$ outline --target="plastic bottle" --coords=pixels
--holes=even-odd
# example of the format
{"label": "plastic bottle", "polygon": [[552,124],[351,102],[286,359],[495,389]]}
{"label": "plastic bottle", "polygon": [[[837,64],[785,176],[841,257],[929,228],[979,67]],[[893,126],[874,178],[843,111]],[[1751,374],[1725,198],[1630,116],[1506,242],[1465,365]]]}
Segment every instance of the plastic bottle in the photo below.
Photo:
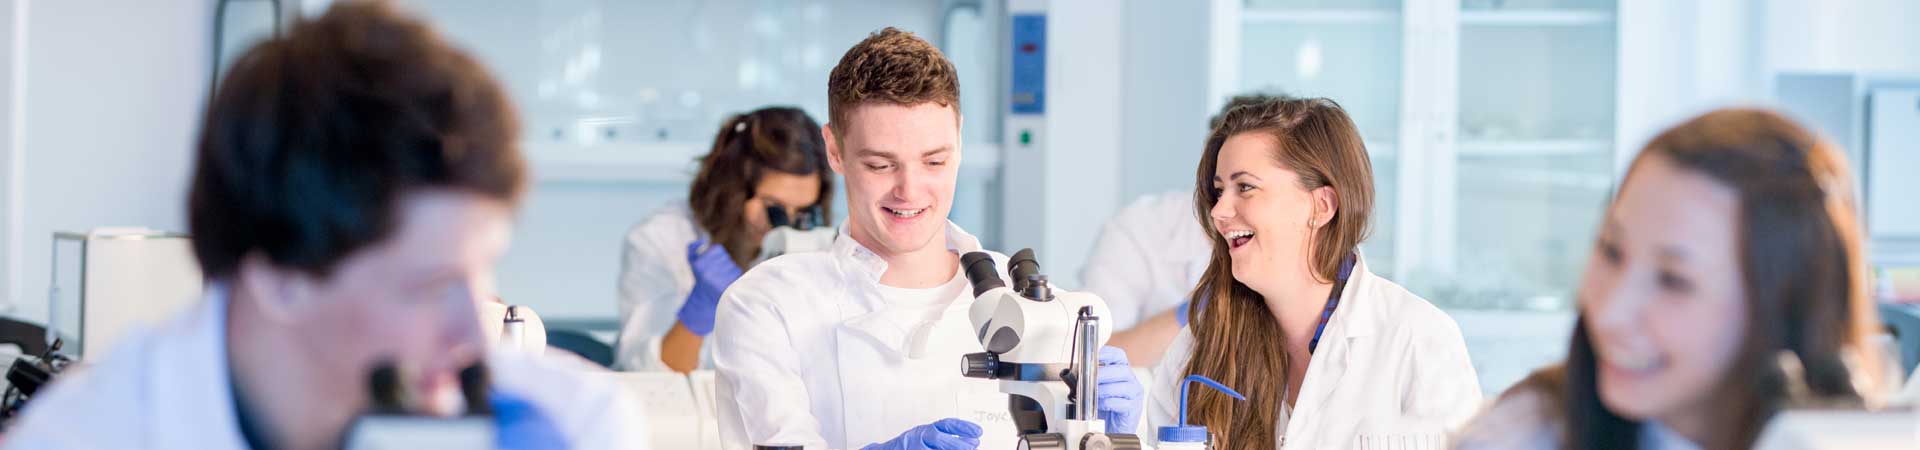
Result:
{"label": "plastic bottle", "polygon": [[1181,384],[1179,409],[1180,413],[1177,424],[1159,427],[1157,431],[1158,450],[1209,450],[1211,442],[1211,437],[1206,427],[1187,424],[1188,389],[1195,381],[1220,391],[1238,400],[1245,400],[1244,396],[1228,387],[1202,375],[1194,374],[1186,377]]}

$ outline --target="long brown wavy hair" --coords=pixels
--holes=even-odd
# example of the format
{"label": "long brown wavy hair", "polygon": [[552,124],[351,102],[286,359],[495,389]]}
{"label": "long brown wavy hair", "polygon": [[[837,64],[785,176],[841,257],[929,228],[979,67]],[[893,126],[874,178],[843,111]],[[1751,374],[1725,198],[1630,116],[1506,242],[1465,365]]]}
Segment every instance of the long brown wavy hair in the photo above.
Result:
{"label": "long brown wavy hair", "polygon": [[1339,104],[1325,98],[1303,99],[1275,95],[1234,104],[1216,120],[1198,169],[1195,192],[1196,214],[1213,241],[1211,261],[1190,298],[1211,298],[1203,302],[1189,302],[1195,346],[1185,374],[1202,374],[1233,387],[1248,398],[1241,402],[1209,389],[1192,392],[1188,411],[1192,423],[1209,427],[1216,435],[1214,448],[1226,450],[1264,450],[1276,447],[1275,424],[1283,403],[1291,365],[1285,350],[1289,344],[1261,295],[1233,278],[1227,243],[1209,217],[1219,192],[1212,186],[1221,150],[1228,138],[1245,133],[1266,133],[1276,138],[1280,145],[1271,152],[1275,160],[1298,175],[1298,186],[1308,190],[1332,186],[1338,208],[1329,223],[1314,233],[1309,246],[1313,275],[1318,280],[1333,281],[1343,261],[1368,234],[1373,192],[1371,163],[1357,128]]}
{"label": "long brown wavy hair", "polygon": [[[1852,183],[1841,151],[1780,114],[1754,109],[1723,109],[1706,114],[1664,132],[1648,144],[1631,167],[1637,168],[1650,158],[1663,158],[1681,169],[1706,176],[1738,192],[1738,238],[1740,270],[1747,298],[1746,333],[1735,361],[1712,396],[1721,413],[1710,418],[1708,441],[1697,443],[1710,450],[1752,448],[1767,421],[1790,401],[1788,379],[1777,363],[1782,350],[1798,356],[1805,392],[1817,397],[1865,404],[1872,392],[1860,393],[1855,384],[1877,390],[1881,363],[1868,340],[1879,321],[1869,296],[1865,251],[1851,193]],[[1641,423],[1614,414],[1600,401],[1593,345],[1583,318],[1576,321],[1566,365],[1537,372],[1508,392],[1538,391],[1566,423],[1563,449],[1637,449]],[[1630,169],[1622,184],[1633,182],[1636,170]]]}
{"label": "long brown wavy hair", "polygon": [[[698,226],[712,237],[712,242],[722,245],[738,265],[744,269],[759,254],[759,236],[753,236],[742,206],[757,194],[755,189],[765,175],[772,171],[794,175],[819,175],[818,205],[824,221],[830,226],[833,180],[824,151],[825,147],[820,126],[801,109],[790,107],[769,107],[731,117],[725,121],[715,137],[712,150],[700,159],[700,167],[690,186],[689,205]],[[791,208],[811,205],[784,205]]]}

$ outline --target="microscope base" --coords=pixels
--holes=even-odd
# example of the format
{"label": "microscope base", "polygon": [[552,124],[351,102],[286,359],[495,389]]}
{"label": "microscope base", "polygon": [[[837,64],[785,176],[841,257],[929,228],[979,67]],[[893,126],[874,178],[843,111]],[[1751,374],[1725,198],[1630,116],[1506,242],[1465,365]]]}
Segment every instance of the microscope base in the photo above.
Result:
{"label": "microscope base", "polygon": [[1099,431],[1104,429],[1104,422],[1097,420],[1089,421],[1069,420],[1064,422],[1065,428],[1062,433],[1029,434],[1021,437],[1018,450],[1141,450],[1145,449],[1138,437],[1130,434],[1106,434]]}

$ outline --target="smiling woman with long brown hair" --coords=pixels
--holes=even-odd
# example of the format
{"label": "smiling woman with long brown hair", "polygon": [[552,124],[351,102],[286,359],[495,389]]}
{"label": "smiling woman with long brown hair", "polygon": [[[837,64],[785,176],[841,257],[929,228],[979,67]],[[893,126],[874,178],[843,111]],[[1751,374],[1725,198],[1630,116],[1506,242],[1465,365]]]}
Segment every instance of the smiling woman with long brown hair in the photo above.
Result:
{"label": "smiling woman with long brown hair", "polygon": [[1195,200],[1198,214],[1213,242],[1212,259],[1193,295],[1190,324],[1175,339],[1155,372],[1152,414],[1156,425],[1170,424],[1178,412],[1180,380],[1193,373],[1213,378],[1247,395],[1243,402],[1214,391],[1194,391],[1189,410],[1191,421],[1214,432],[1213,448],[1228,450],[1288,448],[1443,448],[1448,428],[1467,419],[1483,401],[1458,325],[1437,308],[1392,282],[1372,274],[1358,248],[1368,231],[1373,193],[1371,165],[1358,130],[1342,108],[1330,100],[1277,97],[1227,110],[1209,137],[1198,173]]}
{"label": "smiling woman with long brown hair", "polygon": [[[1636,158],[1606,214],[1579,292],[1579,313],[1566,363],[1537,372],[1511,389],[1461,436],[1461,448],[1678,449],[1751,449],[1765,424],[1788,400],[1788,392],[1800,389],[1822,398],[1869,404],[1882,381],[1873,376],[1882,367],[1867,339],[1878,321],[1868,297],[1865,256],[1851,195],[1852,184],[1840,152],[1808,130],[1775,113],[1747,108],[1715,111],[1682,124],[1654,138]],[[1798,359],[1802,381],[1792,381],[1778,365],[1784,354]]]}

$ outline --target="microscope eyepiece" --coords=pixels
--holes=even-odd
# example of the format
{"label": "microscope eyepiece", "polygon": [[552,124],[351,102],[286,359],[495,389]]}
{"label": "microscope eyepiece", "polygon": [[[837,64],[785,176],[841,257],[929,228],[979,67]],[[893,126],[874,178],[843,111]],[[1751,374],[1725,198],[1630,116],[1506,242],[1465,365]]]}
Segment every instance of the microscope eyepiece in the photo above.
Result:
{"label": "microscope eyepiece", "polygon": [[493,414],[492,406],[489,400],[489,391],[491,383],[491,378],[484,362],[477,362],[459,371],[458,377],[463,398],[466,403],[467,415],[489,415]]}
{"label": "microscope eyepiece", "polygon": [[1005,283],[998,276],[992,256],[984,252],[970,252],[961,257],[963,271],[972,285],[974,296],[978,297],[995,288],[1005,287]]}
{"label": "microscope eyepiece", "polygon": [[800,217],[796,219],[796,226],[804,231],[825,226],[825,215],[824,208],[820,205],[816,204],[802,209]]}
{"label": "microscope eyepiece", "polygon": [[1014,291],[1025,292],[1029,289],[1029,281],[1031,277],[1039,274],[1039,265],[1031,248],[1025,248],[1018,251],[1009,258],[1008,274],[1010,279],[1014,282]]}
{"label": "microscope eyepiece", "polygon": [[785,226],[793,226],[795,225],[789,216],[787,211],[783,206],[775,204],[769,204],[765,209],[768,222],[771,228],[777,228]]}
{"label": "microscope eyepiece", "polygon": [[406,389],[403,384],[399,370],[395,365],[389,362],[384,362],[375,366],[369,375],[369,391],[372,407],[375,412],[390,414],[401,414],[405,413],[408,401]]}

